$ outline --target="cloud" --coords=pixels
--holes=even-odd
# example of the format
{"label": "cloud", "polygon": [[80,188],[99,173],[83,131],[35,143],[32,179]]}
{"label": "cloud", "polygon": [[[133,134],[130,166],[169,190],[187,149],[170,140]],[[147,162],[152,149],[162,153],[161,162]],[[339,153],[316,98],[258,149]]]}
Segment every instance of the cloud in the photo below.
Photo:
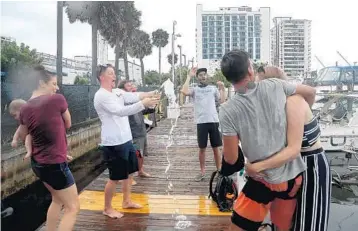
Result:
{"label": "cloud", "polygon": [[[175,44],[181,44],[188,60],[196,56],[195,32],[196,22],[196,3],[202,3],[205,10],[215,10],[223,6],[231,6],[248,5],[254,8],[265,6],[271,7],[271,17],[280,16],[291,16],[295,18],[304,18],[312,20],[312,69],[321,68],[313,55],[317,55],[326,65],[333,65],[338,60],[340,65],[346,63],[335,53],[338,49],[352,63],[358,60],[358,45],[355,41],[358,37],[358,31],[354,27],[354,16],[357,12],[358,1],[341,0],[338,6],[335,1],[311,0],[292,1],[276,0],[240,0],[224,0],[218,1],[200,0],[196,1],[188,0],[177,1],[157,0],[150,1],[144,0],[138,0],[134,2],[138,9],[142,11],[142,25],[141,29],[150,34],[156,29],[161,28],[172,34],[172,21],[177,20],[176,31],[183,36],[177,40]],[[57,9],[56,2],[51,1],[29,2],[5,2],[1,1],[1,35],[13,36],[19,42],[23,42],[39,51],[55,55],[57,36],[56,29]],[[91,25],[79,23],[70,24],[64,12],[63,17],[63,57],[72,58],[76,55],[91,55]],[[152,55],[144,59],[146,69],[158,70],[158,49],[154,47]],[[169,71],[170,65],[165,57],[171,52],[171,37],[169,37],[169,44],[162,51],[162,71]],[[113,49],[109,49],[109,59],[114,59]],[[176,53],[180,52],[176,46]]]}

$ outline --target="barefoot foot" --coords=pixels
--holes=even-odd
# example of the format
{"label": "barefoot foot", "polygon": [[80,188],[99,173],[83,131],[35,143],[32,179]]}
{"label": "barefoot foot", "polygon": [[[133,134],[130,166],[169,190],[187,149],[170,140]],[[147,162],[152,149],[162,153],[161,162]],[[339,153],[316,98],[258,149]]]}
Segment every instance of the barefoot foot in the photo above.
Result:
{"label": "barefoot foot", "polygon": [[126,202],[122,203],[122,208],[125,209],[140,209],[144,206],[141,206],[141,205],[131,202],[124,203]]}
{"label": "barefoot foot", "polygon": [[107,216],[114,219],[118,219],[123,217],[123,214],[117,211],[112,208],[111,209],[107,209],[103,211],[103,215]]}
{"label": "barefoot foot", "polygon": [[137,174],[141,177],[151,177],[151,175],[143,171],[141,172],[140,172]]}
{"label": "barefoot foot", "polygon": [[133,179],[131,185],[133,186],[137,184],[138,183],[134,180]]}

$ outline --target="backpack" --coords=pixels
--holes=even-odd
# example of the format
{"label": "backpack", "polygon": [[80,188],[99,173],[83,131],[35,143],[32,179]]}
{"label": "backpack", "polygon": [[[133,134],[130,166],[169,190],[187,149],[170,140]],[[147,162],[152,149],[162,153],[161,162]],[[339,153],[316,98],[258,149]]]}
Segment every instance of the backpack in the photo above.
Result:
{"label": "backpack", "polygon": [[[230,177],[222,175],[220,172],[216,171],[215,170],[212,174],[209,185],[210,191],[209,198],[212,198],[216,203],[219,209],[219,211],[224,212],[228,212],[232,211],[232,210],[234,203],[238,196],[238,191],[236,185],[233,180]],[[213,182],[216,175],[217,174],[218,174],[216,186],[214,192],[213,189]]]}

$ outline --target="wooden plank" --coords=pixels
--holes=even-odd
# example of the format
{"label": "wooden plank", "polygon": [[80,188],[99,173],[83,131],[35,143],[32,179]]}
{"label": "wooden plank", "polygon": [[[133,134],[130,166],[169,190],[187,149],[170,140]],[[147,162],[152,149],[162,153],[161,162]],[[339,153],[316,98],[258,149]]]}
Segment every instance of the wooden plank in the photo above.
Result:
{"label": "wooden plank", "polygon": [[[142,205],[144,207],[140,209],[122,209],[123,194],[117,193],[113,199],[112,204],[115,209],[122,212],[127,213],[162,214],[172,214],[176,213],[180,214],[189,215],[229,216],[232,213],[224,213],[219,211],[216,204],[211,200],[204,196],[187,196],[183,195],[177,196],[153,195],[141,194],[132,194],[132,200]],[[87,210],[102,211],[104,207],[104,193],[97,191],[85,191],[81,193],[80,198],[81,209]]]}
{"label": "wooden plank", "polygon": [[[184,230],[195,231],[199,230],[206,231],[222,231],[227,230],[230,224],[230,218],[226,216],[199,216],[189,215],[185,216],[168,214],[137,214],[127,213],[120,219],[111,219],[103,215],[101,211],[81,210],[77,217],[76,224],[73,231],[136,231],[140,230],[151,231],[162,231],[183,229]],[[40,231],[45,231],[45,228],[41,226]]]}

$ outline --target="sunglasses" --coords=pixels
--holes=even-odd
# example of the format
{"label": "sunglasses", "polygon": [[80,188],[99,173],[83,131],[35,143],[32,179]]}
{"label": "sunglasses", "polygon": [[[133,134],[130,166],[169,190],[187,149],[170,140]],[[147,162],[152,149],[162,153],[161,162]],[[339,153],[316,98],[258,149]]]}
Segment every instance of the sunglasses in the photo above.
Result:
{"label": "sunglasses", "polygon": [[97,75],[98,77],[109,68],[109,67],[114,68],[112,64],[107,64],[103,65],[101,64],[97,66]]}

